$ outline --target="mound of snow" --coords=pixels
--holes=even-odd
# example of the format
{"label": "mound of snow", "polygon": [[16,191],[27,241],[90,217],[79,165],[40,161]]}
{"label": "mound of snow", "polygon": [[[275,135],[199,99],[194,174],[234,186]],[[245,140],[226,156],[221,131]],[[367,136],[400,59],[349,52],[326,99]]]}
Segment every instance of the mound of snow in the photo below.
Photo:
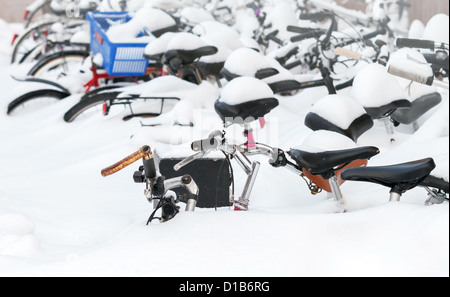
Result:
{"label": "mound of snow", "polygon": [[385,68],[379,64],[370,64],[363,68],[359,72],[355,77],[352,90],[352,97],[359,101],[364,107],[378,107],[386,105],[394,101],[404,99],[408,97],[405,91],[400,84],[395,76],[389,74]]}

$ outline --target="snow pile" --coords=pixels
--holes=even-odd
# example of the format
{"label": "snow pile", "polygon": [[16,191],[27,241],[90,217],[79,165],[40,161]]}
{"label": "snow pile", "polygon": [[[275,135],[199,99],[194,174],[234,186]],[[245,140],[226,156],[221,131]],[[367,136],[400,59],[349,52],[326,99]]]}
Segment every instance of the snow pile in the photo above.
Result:
{"label": "snow pile", "polygon": [[273,58],[264,55],[252,49],[246,47],[242,47],[232,52],[228,57],[225,63],[224,68],[226,71],[235,76],[251,76],[255,77],[260,70],[271,69],[275,71],[273,75],[263,78],[263,81],[269,84],[285,80],[294,80],[295,78],[291,72],[284,68]]}
{"label": "snow pile", "polygon": [[394,101],[404,99],[408,97],[405,91],[401,86],[395,76],[391,75],[387,72],[386,68],[378,64],[370,64],[362,69],[356,76],[353,84],[352,97],[359,101],[364,107],[380,107],[389,104]]}
{"label": "snow pile", "polygon": [[[181,101],[169,102],[160,117],[122,119],[130,113],[129,106],[112,106],[108,117],[96,108],[69,124],[63,121],[63,115],[80,100],[82,92],[41,107],[30,104],[11,116],[4,114],[11,98],[6,93],[0,99],[0,196],[0,276],[65,276],[230,277],[391,276],[400,277],[449,276],[449,203],[426,207],[427,192],[421,187],[404,193],[400,202],[389,203],[389,189],[373,183],[346,182],[341,188],[346,207],[346,213],[324,192],[313,195],[300,176],[282,168],[274,168],[264,156],[248,156],[261,164],[250,199],[249,212],[236,212],[228,208],[198,209],[193,213],[181,212],[168,223],[145,225],[153,207],[144,196],[145,185],[133,183],[133,174],[143,163],[138,162],[107,178],[100,176],[101,170],[146,145],[166,156],[180,158],[194,153],[190,148],[192,141],[206,138],[214,130],[225,131],[230,143],[242,144],[246,140],[239,125],[225,127],[213,108],[217,98],[232,104],[273,97],[279,100],[279,106],[266,115],[266,126],[251,123],[256,141],[284,149],[299,148],[313,152],[351,148],[358,146],[376,146],[381,152],[369,161],[369,166],[389,165],[432,157],[437,165],[432,174],[449,181],[449,91],[438,89],[443,101],[423,119],[417,132],[406,126],[395,127],[395,143],[387,133],[383,123],[377,122],[355,142],[342,134],[328,131],[312,131],[304,125],[305,116],[312,110],[327,114],[337,125],[346,126],[348,119],[337,115],[358,116],[363,110],[346,97],[348,93],[369,106],[376,106],[407,97],[405,83],[389,74],[377,65],[357,64],[361,68],[353,88],[328,97],[326,87],[310,88],[290,96],[276,96],[267,83],[253,77],[258,69],[277,68],[269,59],[260,60],[256,51],[240,48],[230,31],[223,33],[206,26],[204,33],[193,36],[168,34],[158,49],[148,49],[152,53],[159,53],[162,48],[192,49],[217,40],[216,35],[233,42],[233,55],[241,50],[241,61],[229,64],[230,69],[247,75],[227,82],[222,89],[207,82],[196,86],[172,76],[158,78],[148,82],[119,89],[121,96],[141,95],[142,101],[132,107],[135,112],[156,108],[160,101],[151,99],[143,100],[145,96],[177,96]],[[10,75],[27,73],[29,65],[11,66],[6,58],[1,60],[0,83],[1,90],[24,91],[31,86],[12,79]],[[236,198],[244,191],[247,175],[233,160]],[[242,34],[249,33],[243,24],[257,22],[251,10],[243,9],[236,13]],[[153,0],[144,5],[182,5],[183,1]],[[74,89],[81,87],[77,77],[71,73],[66,81]],[[10,38],[1,44],[0,52],[7,58]],[[208,156],[224,162],[222,153]],[[0,22],[0,27],[11,32],[11,26]],[[169,46],[175,35],[183,38]],[[314,1],[336,5],[332,1]]]}
{"label": "snow pile", "polygon": [[175,35],[177,33],[171,32],[167,32],[162,35],[158,38],[154,40],[147,45],[144,50],[144,54],[150,56],[158,56],[163,54],[166,52],[168,44]]}
{"label": "snow pile", "polygon": [[187,24],[194,25],[207,21],[214,21],[214,17],[208,12],[204,9],[203,8],[191,7],[184,7],[180,13],[180,15],[183,21],[187,23]]}
{"label": "snow pile", "polygon": [[0,256],[30,257],[38,255],[40,247],[39,240],[34,236],[35,227],[34,223],[22,215],[14,214],[0,214]]}
{"label": "snow pile", "polygon": [[321,99],[315,104],[311,110],[315,114],[319,115],[333,124],[339,127],[344,130],[348,129],[355,119],[356,119],[367,113],[361,104],[359,104],[354,98],[338,95],[330,95]]}
{"label": "snow pile", "polygon": [[162,10],[153,8],[140,8],[128,22],[112,26],[108,29],[106,33],[111,42],[118,43],[148,43],[155,38],[148,36],[143,36],[144,31],[154,32],[163,29],[172,27],[176,25],[176,21],[167,13]]}
{"label": "snow pile", "polygon": [[239,77],[229,82],[223,89],[221,93],[220,101],[226,103],[230,105],[236,105],[244,103],[250,101],[261,99],[273,98],[274,96],[273,92],[269,86],[261,80],[251,77]]}
{"label": "snow pile", "polygon": [[201,38],[194,34],[185,32],[179,32],[171,39],[167,46],[167,51],[172,50],[195,50],[203,47],[208,45],[201,39]]}
{"label": "snow pile", "polygon": [[443,42],[449,44],[449,16],[445,14],[437,14],[430,19],[424,29],[423,35],[422,39],[428,40],[432,40],[438,42]]}

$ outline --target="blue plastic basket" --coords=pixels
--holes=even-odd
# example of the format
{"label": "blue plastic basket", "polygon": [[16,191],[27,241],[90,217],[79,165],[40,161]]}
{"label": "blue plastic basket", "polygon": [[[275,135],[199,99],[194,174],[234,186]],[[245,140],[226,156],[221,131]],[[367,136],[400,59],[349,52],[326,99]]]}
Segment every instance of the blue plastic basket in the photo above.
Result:
{"label": "blue plastic basket", "polygon": [[103,56],[103,67],[108,74],[112,76],[141,76],[146,73],[149,62],[144,56],[144,51],[147,44],[143,43],[117,43],[111,42],[106,34],[107,30],[112,26],[122,24],[128,22],[131,18],[128,12],[88,12],[87,17],[90,23],[90,32],[91,36],[90,45],[92,53],[95,55],[99,53]]}

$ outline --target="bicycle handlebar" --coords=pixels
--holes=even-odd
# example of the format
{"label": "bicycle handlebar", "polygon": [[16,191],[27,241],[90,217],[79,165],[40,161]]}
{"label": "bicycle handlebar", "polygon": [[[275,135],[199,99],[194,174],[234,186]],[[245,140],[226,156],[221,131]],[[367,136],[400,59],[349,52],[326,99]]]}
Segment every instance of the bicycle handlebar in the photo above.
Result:
{"label": "bicycle handlebar", "polygon": [[279,45],[283,45],[283,41],[277,37],[277,36],[279,32],[279,30],[276,30],[266,35],[265,39],[267,40],[271,40]]}
{"label": "bicycle handlebar", "polygon": [[217,139],[212,137],[210,138],[204,139],[192,142],[191,147],[191,149],[195,152],[204,152],[218,147],[219,143]]}
{"label": "bicycle handlebar", "polygon": [[312,29],[310,28],[299,27],[295,26],[289,25],[286,30],[289,32],[301,34],[308,32]]}
{"label": "bicycle handlebar", "polygon": [[362,58],[362,54],[356,52],[340,47],[339,47],[335,49],[336,55],[344,56],[345,57],[356,60],[361,60]]}
{"label": "bicycle handlebar", "polygon": [[410,48],[414,48],[429,49],[433,51],[435,50],[435,45],[436,45],[434,41],[426,40],[415,39],[401,38],[397,38],[396,43],[397,47],[402,48],[406,47]]}
{"label": "bicycle handlebar", "polygon": [[[113,165],[106,168],[101,171],[101,176],[106,177],[112,175],[120,171],[141,159],[148,160],[153,160],[153,155],[150,146],[143,146],[142,148],[118,162]],[[150,168],[145,168],[149,170],[148,175],[153,175],[154,172],[156,176],[156,170],[154,166],[154,162],[151,162]]]}
{"label": "bicycle handlebar", "polygon": [[307,32],[297,36],[291,37],[291,42],[296,42],[311,38],[318,38],[323,35],[327,33],[326,32],[322,30],[314,30]]}
{"label": "bicycle handlebar", "polygon": [[423,84],[431,86],[435,86],[444,88],[449,89],[449,84],[438,80],[434,80],[434,76],[427,76],[421,73],[416,72],[412,72],[395,65],[390,65],[388,69],[388,73],[409,80]]}
{"label": "bicycle handlebar", "polygon": [[305,13],[300,15],[300,19],[302,20],[317,21],[319,22],[332,17],[332,14],[325,12],[316,12],[318,13],[307,14]]}

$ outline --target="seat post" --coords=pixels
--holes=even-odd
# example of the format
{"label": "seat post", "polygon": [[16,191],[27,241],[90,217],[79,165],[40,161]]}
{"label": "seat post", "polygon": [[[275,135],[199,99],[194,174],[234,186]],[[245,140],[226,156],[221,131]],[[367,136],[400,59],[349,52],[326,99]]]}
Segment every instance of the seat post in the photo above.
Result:
{"label": "seat post", "polygon": [[394,126],[389,117],[384,117],[383,120],[386,130],[387,134],[391,137],[391,143],[395,141],[394,134],[395,134],[394,127]]}
{"label": "seat post", "polygon": [[255,183],[260,166],[260,162],[252,162],[243,154],[237,151],[234,155],[235,159],[241,167],[247,174],[247,179],[243,190],[241,195],[237,201],[235,201],[235,210],[239,211],[240,210],[244,210],[244,211],[248,210],[249,200],[254,184]]}
{"label": "seat post", "polygon": [[398,193],[394,191],[391,191],[390,194],[390,202],[399,202],[401,197],[401,194]]}
{"label": "seat post", "polygon": [[249,123],[246,123],[244,127],[244,135],[247,139],[246,147],[247,149],[251,148],[255,148],[256,147],[255,140],[253,134],[253,130],[250,125]]}
{"label": "seat post", "polygon": [[334,174],[329,180],[329,184],[335,200],[341,204],[345,203],[344,202],[343,196],[338,183],[337,178]]}

